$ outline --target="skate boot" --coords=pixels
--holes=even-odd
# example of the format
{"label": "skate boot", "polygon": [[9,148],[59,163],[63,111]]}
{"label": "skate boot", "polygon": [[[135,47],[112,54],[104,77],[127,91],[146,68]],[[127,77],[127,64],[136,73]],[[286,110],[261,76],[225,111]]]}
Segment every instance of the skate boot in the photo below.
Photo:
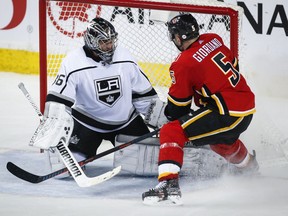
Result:
{"label": "skate boot", "polygon": [[166,204],[181,205],[183,204],[181,198],[181,193],[179,185],[178,179],[169,179],[171,180],[166,180],[159,182],[159,183],[155,188],[149,189],[149,191],[143,193],[142,196],[143,203],[149,205]]}
{"label": "skate boot", "polygon": [[228,164],[228,172],[230,175],[239,176],[254,176],[259,175],[259,165],[256,159],[256,154],[255,150],[253,150],[253,154],[249,156],[249,160],[246,166],[242,167],[238,167],[233,164]]}

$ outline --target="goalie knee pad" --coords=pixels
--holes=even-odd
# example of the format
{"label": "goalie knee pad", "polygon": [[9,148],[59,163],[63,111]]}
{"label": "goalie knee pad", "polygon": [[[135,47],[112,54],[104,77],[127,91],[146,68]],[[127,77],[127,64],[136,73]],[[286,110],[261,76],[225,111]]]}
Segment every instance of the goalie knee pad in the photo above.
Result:
{"label": "goalie knee pad", "polygon": [[74,123],[73,119],[70,114],[66,113],[66,108],[64,104],[53,102],[46,102],[45,107],[44,119],[40,124],[36,130],[30,142],[30,146],[38,147],[42,149],[48,149],[51,147],[55,147],[58,145],[60,138],[64,139],[67,144],[69,140],[73,129]]}

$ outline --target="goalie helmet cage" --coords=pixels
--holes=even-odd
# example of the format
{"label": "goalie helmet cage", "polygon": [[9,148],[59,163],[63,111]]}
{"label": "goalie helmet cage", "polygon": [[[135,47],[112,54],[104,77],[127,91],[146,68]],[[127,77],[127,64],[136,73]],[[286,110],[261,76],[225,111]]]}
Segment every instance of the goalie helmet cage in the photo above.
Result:
{"label": "goalie helmet cage", "polygon": [[178,53],[172,42],[168,40],[166,23],[173,13],[186,12],[192,13],[196,18],[200,26],[200,33],[209,32],[217,32],[223,39],[225,44],[230,47],[234,55],[238,58],[239,48],[239,35],[242,12],[240,7],[230,5],[214,0],[173,0],[172,3],[168,0],[148,1],[130,0],[132,1],[114,0],[46,0],[39,0],[39,25],[40,69],[40,108],[42,112],[44,111],[47,88],[51,83],[57,73],[63,57],[71,50],[84,44],[82,37],[88,22],[96,16],[105,18],[113,24],[119,34],[119,45],[127,47],[137,59],[140,66],[147,75],[154,86],[158,86],[159,98],[163,98],[168,89],[170,81],[168,69],[170,64]]}

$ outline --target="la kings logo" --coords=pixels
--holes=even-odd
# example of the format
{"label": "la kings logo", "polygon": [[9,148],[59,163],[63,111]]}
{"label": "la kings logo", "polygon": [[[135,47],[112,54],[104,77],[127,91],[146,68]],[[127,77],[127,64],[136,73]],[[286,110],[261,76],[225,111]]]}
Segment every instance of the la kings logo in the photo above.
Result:
{"label": "la kings logo", "polygon": [[97,100],[106,105],[110,107],[111,107],[120,99],[122,95],[121,82],[120,76],[114,76],[116,77],[111,77],[103,79],[100,79],[94,80],[94,82],[97,94],[96,96]]}

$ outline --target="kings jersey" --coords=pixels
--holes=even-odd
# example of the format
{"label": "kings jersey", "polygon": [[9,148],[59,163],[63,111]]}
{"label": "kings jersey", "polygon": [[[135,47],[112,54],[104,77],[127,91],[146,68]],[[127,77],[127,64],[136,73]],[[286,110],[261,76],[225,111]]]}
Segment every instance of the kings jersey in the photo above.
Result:
{"label": "kings jersey", "polygon": [[81,47],[70,53],[66,57],[63,61],[57,76],[55,80],[49,89],[46,101],[52,101],[62,103],[71,108],[71,112],[74,119],[92,130],[100,132],[109,132],[121,129],[126,126],[141,113],[145,114],[150,105],[151,99],[159,97],[146,76],[139,67],[129,51],[118,46],[115,51],[111,64],[107,64],[93,60],[90,51]]}
{"label": "kings jersey", "polygon": [[239,73],[237,59],[233,56],[231,51],[225,46],[221,38],[215,34],[202,34],[197,41],[179,55],[171,65],[170,72],[172,83],[168,95],[168,105],[166,109],[167,113],[174,119],[189,112],[193,98],[197,106],[205,106],[220,113],[222,115],[239,116],[246,116],[255,112],[255,98],[244,77]]}

